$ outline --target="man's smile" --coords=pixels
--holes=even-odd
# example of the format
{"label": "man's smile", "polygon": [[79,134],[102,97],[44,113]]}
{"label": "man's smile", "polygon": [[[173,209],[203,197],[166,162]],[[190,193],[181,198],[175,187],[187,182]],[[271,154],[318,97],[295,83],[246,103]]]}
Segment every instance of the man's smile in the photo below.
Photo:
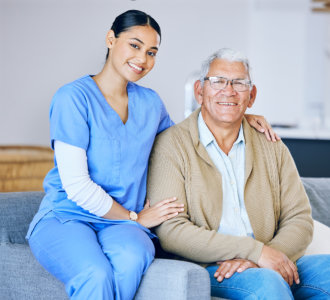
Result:
{"label": "man's smile", "polygon": [[226,102],[215,102],[220,105],[231,106],[237,106],[237,104],[236,103]]}

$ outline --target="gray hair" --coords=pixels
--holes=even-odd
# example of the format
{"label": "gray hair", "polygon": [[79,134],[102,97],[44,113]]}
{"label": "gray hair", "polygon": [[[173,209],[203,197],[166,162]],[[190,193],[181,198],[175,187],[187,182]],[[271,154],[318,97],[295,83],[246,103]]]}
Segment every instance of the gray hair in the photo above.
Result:
{"label": "gray hair", "polygon": [[209,70],[211,63],[216,59],[222,59],[231,62],[242,62],[246,70],[250,80],[251,80],[250,71],[250,67],[249,62],[246,56],[240,52],[236,50],[229,48],[221,48],[210,56],[209,56],[207,60],[204,61],[202,65],[201,72],[199,80],[200,80],[203,87],[204,82],[204,78],[205,78]]}

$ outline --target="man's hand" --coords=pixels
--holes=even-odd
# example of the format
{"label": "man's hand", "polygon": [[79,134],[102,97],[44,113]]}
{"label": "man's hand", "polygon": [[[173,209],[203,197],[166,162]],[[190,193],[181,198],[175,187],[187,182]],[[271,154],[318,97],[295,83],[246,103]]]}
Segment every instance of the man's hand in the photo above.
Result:
{"label": "man's hand", "polygon": [[243,259],[231,259],[233,260],[229,260],[218,262],[216,263],[220,265],[214,275],[218,282],[222,282],[224,278],[228,279],[229,278],[236,272],[240,273],[250,268],[258,268],[258,266],[251,261]]}
{"label": "man's hand", "polygon": [[299,277],[296,266],[294,264],[285,254],[268,246],[264,245],[261,255],[258,261],[259,267],[271,269],[278,272],[291,287],[294,280],[296,284],[300,283]]}

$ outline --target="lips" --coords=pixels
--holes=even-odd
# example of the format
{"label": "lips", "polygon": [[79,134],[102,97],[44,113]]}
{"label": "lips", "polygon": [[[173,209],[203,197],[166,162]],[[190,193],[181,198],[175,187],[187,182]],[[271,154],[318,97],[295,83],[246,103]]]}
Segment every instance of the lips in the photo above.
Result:
{"label": "lips", "polygon": [[128,64],[132,70],[138,74],[139,74],[145,69],[133,63],[129,62],[128,63]]}

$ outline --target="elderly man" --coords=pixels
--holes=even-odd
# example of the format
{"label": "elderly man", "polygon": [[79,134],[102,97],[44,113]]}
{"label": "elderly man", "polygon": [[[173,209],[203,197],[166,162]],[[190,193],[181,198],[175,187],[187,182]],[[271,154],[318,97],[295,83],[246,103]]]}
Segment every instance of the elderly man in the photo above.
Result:
{"label": "elderly man", "polygon": [[185,207],[185,211],[156,228],[162,247],[167,251],[196,262],[206,264],[211,279],[212,295],[232,299],[300,299],[312,297],[319,299],[330,299],[330,256],[303,256],[305,250],[312,238],[313,228],[310,205],[292,158],[286,146],[281,142],[272,143],[267,141],[264,135],[251,128],[243,117],[246,109],[252,106],[255,100],[257,91],[250,78],[248,60],[238,52],[230,49],[220,49],[203,64],[201,78],[194,84],[195,96],[201,107],[181,123],[167,130],[157,138],[150,161],[148,185],[148,198],[155,204],[163,199],[175,196]]}

